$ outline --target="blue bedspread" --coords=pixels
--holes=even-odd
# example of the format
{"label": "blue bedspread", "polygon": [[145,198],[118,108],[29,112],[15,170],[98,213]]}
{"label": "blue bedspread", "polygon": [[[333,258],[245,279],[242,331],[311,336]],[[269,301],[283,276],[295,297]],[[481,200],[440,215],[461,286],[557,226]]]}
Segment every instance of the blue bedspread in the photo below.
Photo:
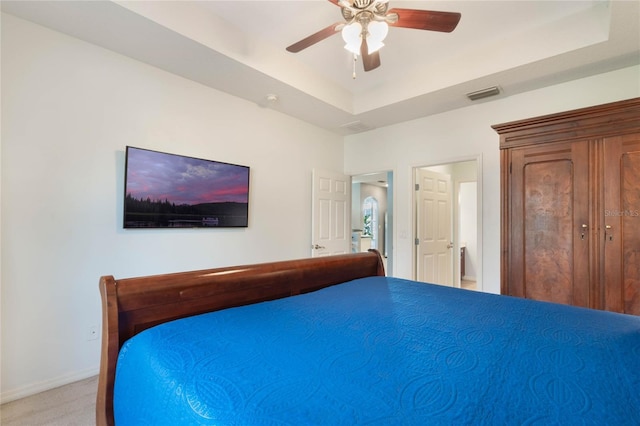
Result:
{"label": "blue bedspread", "polygon": [[116,372],[114,407],[116,425],[297,425],[550,425],[609,425],[640,424],[640,317],[461,290],[385,277],[373,277],[353,281],[304,295],[210,313],[167,323],[145,331],[130,339],[121,349]]}

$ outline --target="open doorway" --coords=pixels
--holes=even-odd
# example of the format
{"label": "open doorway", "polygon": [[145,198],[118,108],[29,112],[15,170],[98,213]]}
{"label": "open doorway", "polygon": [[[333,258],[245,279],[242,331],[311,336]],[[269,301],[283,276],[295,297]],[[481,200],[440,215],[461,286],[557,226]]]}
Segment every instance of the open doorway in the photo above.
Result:
{"label": "open doorway", "polygon": [[393,268],[393,171],[385,171],[384,172],[370,173],[352,176],[352,185],[351,196],[352,252],[366,251],[370,248],[377,249],[382,255],[387,276],[392,276]]}
{"label": "open doorway", "polygon": [[416,280],[454,287],[482,290],[481,280],[480,207],[478,160],[471,160],[431,166],[419,167],[414,168],[415,206],[414,233],[415,237],[415,265],[414,272]]}

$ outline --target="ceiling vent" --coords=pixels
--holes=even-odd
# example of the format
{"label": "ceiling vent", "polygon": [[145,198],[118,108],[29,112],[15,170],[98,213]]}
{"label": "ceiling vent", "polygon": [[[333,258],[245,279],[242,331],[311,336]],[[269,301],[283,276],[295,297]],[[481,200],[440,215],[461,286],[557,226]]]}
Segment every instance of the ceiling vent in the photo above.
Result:
{"label": "ceiling vent", "polygon": [[501,92],[499,86],[495,86],[468,93],[466,95],[471,101],[475,101],[481,99],[497,95]]}
{"label": "ceiling vent", "polygon": [[358,120],[356,121],[351,122],[341,125],[340,128],[348,130],[353,133],[359,133],[371,130],[375,127],[373,127],[362,122]]}

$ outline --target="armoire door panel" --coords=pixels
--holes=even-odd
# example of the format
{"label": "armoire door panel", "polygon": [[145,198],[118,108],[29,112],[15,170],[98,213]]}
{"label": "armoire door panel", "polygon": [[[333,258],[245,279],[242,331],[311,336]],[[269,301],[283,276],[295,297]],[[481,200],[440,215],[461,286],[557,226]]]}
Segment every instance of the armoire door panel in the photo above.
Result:
{"label": "armoire door panel", "polygon": [[588,234],[583,236],[582,226],[588,219],[588,207],[582,200],[588,196],[588,167],[583,164],[589,153],[584,144],[566,143],[553,146],[514,149],[512,160],[512,190],[511,194],[512,210],[511,247],[516,248],[514,262],[510,267],[512,272],[509,293],[527,298],[574,305],[589,306],[589,271],[588,266],[589,244]]}
{"label": "armoire door panel", "polygon": [[604,251],[605,309],[631,314],[640,315],[640,135],[628,135],[604,140],[604,174],[605,178],[604,189],[604,206],[603,225]]}
{"label": "armoire door panel", "polygon": [[524,167],[524,267],[525,297],[540,300],[569,304],[573,303],[572,278],[573,273],[572,208],[572,192],[573,182],[572,164],[570,160],[529,163]]}

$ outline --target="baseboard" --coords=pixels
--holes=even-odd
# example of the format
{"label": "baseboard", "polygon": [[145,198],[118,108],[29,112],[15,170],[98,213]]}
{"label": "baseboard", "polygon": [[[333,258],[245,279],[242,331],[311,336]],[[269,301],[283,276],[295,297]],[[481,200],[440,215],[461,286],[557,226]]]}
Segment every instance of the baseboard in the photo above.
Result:
{"label": "baseboard", "polygon": [[62,386],[97,375],[99,371],[98,369],[90,369],[73,373],[48,380],[32,384],[16,389],[7,391],[0,394],[0,404],[6,403],[33,395]]}
{"label": "baseboard", "polygon": [[475,276],[473,276],[466,275],[462,277],[462,280],[473,281],[477,281],[477,280]]}

